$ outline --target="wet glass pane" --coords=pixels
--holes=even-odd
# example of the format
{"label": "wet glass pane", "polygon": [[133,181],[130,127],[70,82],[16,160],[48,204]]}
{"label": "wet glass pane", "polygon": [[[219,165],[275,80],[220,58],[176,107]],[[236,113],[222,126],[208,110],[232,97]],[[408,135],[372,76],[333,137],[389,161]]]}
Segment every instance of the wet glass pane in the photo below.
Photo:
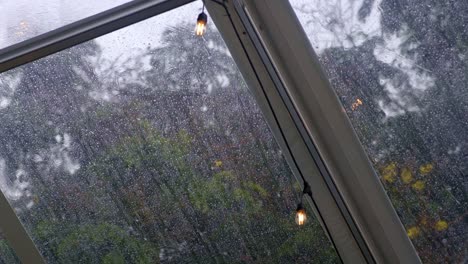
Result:
{"label": "wet glass pane", "polygon": [[20,263],[13,249],[12,249],[4,236],[0,230],[0,264],[13,264]]}
{"label": "wet glass pane", "polygon": [[466,263],[468,256],[468,158],[468,1],[411,0],[407,1],[379,0],[290,0],[324,68],[379,176],[423,262],[428,263]]}
{"label": "wet glass pane", "polygon": [[209,23],[207,34],[203,38],[194,36],[194,23],[202,3],[194,3],[0,75],[0,186],[48,263],[252,263],[334,263],[338,261],[335,251],[308,207],[310,221],[300,228],[295,223],[294,214],[301,191],[257,106],[214,25]]}
{"label": "wet glass pane", "polygon": [[79,1],[63,0],[6,0],[0,2],[0,10],[2,14],[0,26],[0,48],[4,48],[8,46],[28,39],[55,29],[87,17],[117,6],[131,0],[83,0]]}

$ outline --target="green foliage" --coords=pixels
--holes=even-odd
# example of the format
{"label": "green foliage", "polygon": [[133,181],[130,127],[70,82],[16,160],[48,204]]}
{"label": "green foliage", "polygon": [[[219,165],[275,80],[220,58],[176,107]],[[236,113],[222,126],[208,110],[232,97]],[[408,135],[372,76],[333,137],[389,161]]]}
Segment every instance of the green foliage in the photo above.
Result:
{"label": "green foliage", "polygon": [[20,263],[13,250],[8,244],[6,240],[0,237],[0,263],[12,264],[15,263]]}
{"label": "green foliage", "polygon": [[[189,195],[189,199],[196,208],[204,213],[208,213],[211,209],[212,210],[216,211],[223,208],[231,208],[233,205],[233,201],[230,194],[232,190],[231,186],[234,179],[232,172],[227,171],[223,171],[215,174],[213,178],[208,180],[198,179],[195,180],[192,185],[192,191]],[[214,209],[214,205],[216,205]]]}
{"label": "green foliage", "polygon": [[[188,165],[187,158],[193,150],[191,137],[183,130],[172,139],[161,136],[158,132],[142,122],[141,134],[126,138],[105,154],[106,159],[112,159],[112,163],[104,162],[95,163],[93,168],[113,174],[121,172],[130,167],[133,177],[149,170],[161,172],[159,166],[171,166],[176,174],[167,176],[174,185],[163,181],[156,192],[150,192],[152,196],[140,196],[134,191],[124,192],[125,205],[135,218],[141,219],[142,227],[153,224],[158,218],[173,222],[176,227],[186,220],[204,223],[200,226],[195,225],[190,228],[199,228],[181,236],[196,232],[205,232],[209,238],[204,247],[213,247],[230,254],[221,258],[228,262],[235,262],[243,258],[248,259],[254,257],[260,262],[270,262],[293,261],[307,255],[318,260],[333,262],[337,261],[333,250],[325,248],[319,242],[324,237],[316,235],[322,231],[319,225],[311,225],[305,233],[296,227],[292,216],[289,221],[279,220],[285,218],[264,205],[270,203],[271,196],[268,190],[259,183],[252,181],[253,177],[239,176],[232,170],[223,170],[224,162],[214,161],[215,167],[211,169],[211,175],[201,175]],[[191,207],[195,214],[187,219],[180,219],[180,214],[185,214],[183,209]],[[162,232],[154,242],[159,242],[177,234]],[[314,251],[315,255],[308,254],[307,245],[313,242],[320,248]],[[245,247],[234,246],[229,243],[231,239],[245,241]],[[204,262],[208,261],[202,252],[192,252],[191,259],[205,258]],[[269,247],[280,248],[280,253],[274,254],[270,251]],[[262,235],[272,229],[277,230],[267,238]],[[113,253],[106,258],[119,258]],[[306,240],[306,236],[312,236],[314,240]],[[121,164],[122,168],[116,167],[115,164]],[[126,190],[131,186],[121,186]],[[287,229],[292,233],[283,233]],[[165,214],[159,213],[156,208]]]}
{"label": "green foliage", "polygon": [[[105,264],[125,264],[125,257],[119,252],[118,252],[113,251],[104,256],[103,260],[102,258],[102,263]],[[146,262],[141,262],[144,263]]]}
{"label": "green foliage", "polygon": [[324,244],[321,238],[316,236],[317,229],[321,227],[315,223],[309,223],[309,225],[301,227],[293,226],[289,224],[288,228],[293,234],[277,249],[276,256],[282,262],[291,262],[301,260],[312,263],[337,263],[338,261],[334,248],[328,244]]}
{"label": "green foliage", "polygon": [[213,178],[206,180],[195,180],[195,181],[192,187],[192,191],[189,196],[191,201],[197,209],[207,214],[211,210],[213,210],[213,205],[219,208],[218,210],[237,208],[243,208],[247,214],[257,212],[262,208],[263,201],[268,195],[267,191],[258,184],[251,181],[236,183],[236,178],[232,171],[221,171],[213,175]]}
{"label": "green foliage", "polygon": [[[166,46],[147,51],[153,70],[126,69],[122,74],[110,69],[105,83],[95,73],[95,66],[85,58],[100,53],[93,44],[82,50],[76,49],[27,66],[9,107],[2,110],[0,133],[6,139],[0,143],[0,150],[8,159],[8,166],[13,174],[17,168],[25,169],[25,181],[31,181],[31,197],[27,196],[17,204],[22,207],[26,224],[47,262],[54,263],[221,263],[277,263],[300,260],[301,256],[308,256],[307,239],[303,239],[300,230],[292,228],[294,221],[290,215],[296,204],[291,173],[279,151],[253,99],[246,90],[241,78],[219,35],[210,31],[204,39],[188,37],[187,28],[169,29],[163,40]],[[113,82],[128,73],[139,77],[146,84],[120,83],[115,88]],[[116,100],[106,101],[93,98],[90,94],[110,91]],[[326,241],[320,226],[310,225],[310,234]],[[80,169],[72,173],[64,166],[69,160],[80,164]],[[219,76],[228,77],[230,87],[225,87],[225,81],[220,81]],[[70,137],[70,146],[63,143],[64,133]],[[207,105],[207,111],[197,111],[201,105]],[[284,249],[280,256],[274,253],[279,247]],[[200,50],[192,48],[211,43]],[[32,196],[32,207],[25,208]],[[37,82],[44,76],[50,78],[43,82]],[[316,251],[328,257],[327,251]],[[210,93],[205,87],[214,87]],[[194,77],[198,82],[192,86]]]}
{"label": "green foliage", "polygon": [[95,225],[71,226],[70,227],[62,226],[57,222],[44,222],[39,224],[35,231],[36,238],[42,241],[47,241],[52,239],[55,255],[60,263],[127,263],[137,263],[141,264],[150,263],[157,263],[159,256],[157,245],[137,238],[129,234],[129,232],[118,226],[107,223],[103,223]]}

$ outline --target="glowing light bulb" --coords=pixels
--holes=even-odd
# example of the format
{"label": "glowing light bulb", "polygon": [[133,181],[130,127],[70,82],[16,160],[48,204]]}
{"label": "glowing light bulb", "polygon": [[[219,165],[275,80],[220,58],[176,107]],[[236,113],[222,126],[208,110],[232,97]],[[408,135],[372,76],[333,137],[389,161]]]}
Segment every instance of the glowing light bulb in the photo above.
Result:
{"label": "glowing light bulb", "polygon": [[197,19],[197,22],[195,32],[197,36],[203,36],[203,35],[206,31],[206,26],[208,18],[206,14],[203,12],[201,13],[200,13]]}
{"label": "glowing light bulb", "polygon": [[304,225],[306,223],[307,219],[306,211],[305,210],[302,204],[303,203],[300,203],[296,211],[296,217],[295,219],[297,224],[300,225]]}

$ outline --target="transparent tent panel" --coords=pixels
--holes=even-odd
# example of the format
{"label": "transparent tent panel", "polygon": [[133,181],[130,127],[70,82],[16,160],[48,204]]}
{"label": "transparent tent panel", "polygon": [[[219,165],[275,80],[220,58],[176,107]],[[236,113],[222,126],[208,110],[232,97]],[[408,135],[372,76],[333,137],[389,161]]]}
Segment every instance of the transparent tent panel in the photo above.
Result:
{"label": "transparent tent panel", "polygon": [[313,0],[290,0],[292,5],[320,60],[329,79],[357,133],[412,241],[424,263],[465,263],[468,258],[468,180],[468,95],[467,91],[468,77],[468,1],[438,1],[414,0],[398,3],[390,0],[368,1],[335,0],[331,1]]}
{"label": "transparent tent panel", "polygon": [[130,1],[131,0],[102,0],[98,1],[90,0],[73,1],[55,0],[21,0],[7,1],[9,0],[0,2],[0,9],[2,16],[0,26],[0,49],[17,43],[69,24],[112,8]]}
{"label": "transparent tent panel", "polygon": [[214,25],[209,22],[207,34],[203,38],[194,36],[194,22],[202,3],[193,3],[26,65],[0,75],[0,187],[48,263],[215,263],[222,262],[290,263],[298,262],[319,263],[335,263],[340,261],[309,206],[309,222],[300,227],[295,224],[294,215],[301,191],[255,102]]}

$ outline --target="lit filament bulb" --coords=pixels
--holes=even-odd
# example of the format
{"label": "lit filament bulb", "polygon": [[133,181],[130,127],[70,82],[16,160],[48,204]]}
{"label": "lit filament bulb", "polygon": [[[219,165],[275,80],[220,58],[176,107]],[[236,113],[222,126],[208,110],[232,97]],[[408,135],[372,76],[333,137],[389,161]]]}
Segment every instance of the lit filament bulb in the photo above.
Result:
{"label": "lit filament bulb", "polygon": [[203,36],[203,35],[206,31],[206,26],[208,18],[206,14],[203,12],[201,13],[200,13],[197,19],[197,22],[195,32],[197,36]]}
{"label": "lit filament bulb", "polygon": [[304,225],[307,220],[307,217],[306,212],[302,204],[303,203],[300,203],[296,211],[296,219],[295,219],[297,224],[301,226]]}

